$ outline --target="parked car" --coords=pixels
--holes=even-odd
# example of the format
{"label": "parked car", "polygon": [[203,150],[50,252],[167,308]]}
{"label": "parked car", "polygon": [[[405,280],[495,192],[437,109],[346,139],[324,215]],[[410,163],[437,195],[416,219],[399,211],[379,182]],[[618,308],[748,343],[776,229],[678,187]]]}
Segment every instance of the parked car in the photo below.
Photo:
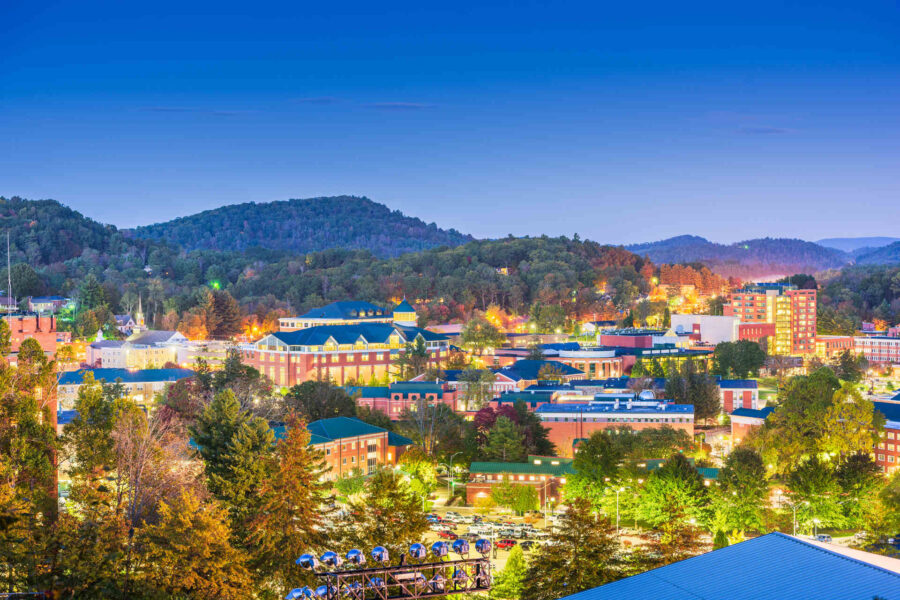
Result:
{"label": "parked car", "polygon": [[438,537],[444,539],[455,540],[459,537],[457,534],[448,530],[438,531]]}
{"label": "parked car", "polygon": [[500,549],[509,549],[516,545],[517,545],[517,541],[513,539],[501,539],[496,542],[496,547]]}
{"label": "parked car", "polygon": [[832,538],[830,535],[826,534],[818,534],[814,539],[819,542],[830,543],[832,542]]}
{"label": "parked car", "polygon": [[530,550],[537,545],[537,542],[533,541],[526,540],[519,543],[519,544],[523,551],[526,551]]}
{"label": "parked car", "polygon": [[429,527],[430,530],[437,532],[443,531],[447,529],[443,524],[437,523],[432,523]]}

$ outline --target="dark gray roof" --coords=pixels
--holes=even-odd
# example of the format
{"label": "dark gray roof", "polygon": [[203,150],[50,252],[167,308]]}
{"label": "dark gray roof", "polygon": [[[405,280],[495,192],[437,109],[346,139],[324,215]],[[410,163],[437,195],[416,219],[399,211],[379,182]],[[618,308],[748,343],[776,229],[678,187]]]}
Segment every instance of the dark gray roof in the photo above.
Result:
{"label": "dark gray roof", "polygon": [[163,330],[148,330],[131,335],[126,341],[135,345],[150,345],[159,344],[167,342],[173,337],[181,334],[177,331]]}
{"label": "dark gray roof", "polygon": [[[871,600],[875,598],[900,599],[900,574],[844,554],[776,532],[681,561],[566,597],[567,600],[786,600]],[[884,558],[873,555],[873,560]]]}

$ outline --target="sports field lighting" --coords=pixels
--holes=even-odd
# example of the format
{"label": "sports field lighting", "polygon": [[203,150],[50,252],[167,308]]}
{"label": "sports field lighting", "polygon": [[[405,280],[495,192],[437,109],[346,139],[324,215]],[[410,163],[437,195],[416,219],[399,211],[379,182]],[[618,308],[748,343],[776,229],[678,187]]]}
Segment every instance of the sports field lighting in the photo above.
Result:
{"label": "sports field lighting", "polygon": [[343,563],[343,559],[336,552],[330,551],[326,551],[320,558],[320,562],[325,565],[332,568],[340,568]]}
{"label": "sports field lighting", "polygon": [[415,543],[410,546],[409,550],[409,554],[410,558],[420,561],[424,561],[427,555],[427,549],[423,544],[419,543]]}
{"label": "sports field lighting", "polygon": [[464,539],[458,539],[453,542],[452,547],[453,552],[461,556],[468,556],[470,549],[468,540]]}
{"label": "sports field lighting", "polygon": [[304,554],[294,562],[302,568],[311,570],[317,568],[319,565],[319,560],[315,555],[311,554]]}
{"label": "sports field lighting", "polygon": [[483,556],[487,556],[491,551],[491,542],[486,539],[478,539],[475,544],[476,551]]}
{"label": "sports field lighting", "polygon": [[441,559],[447,556],[449,551],[449,547],[444,541],[438,541],[433,543],[431,547],[431,552],[436,559]]}
{"label": "sports field lighting", "polygon": [[386,564],[390,561],[389,554],[388,550],[382,546],[376,546],[371,552],[372,559],[376,562]]}
{"label": "sports field lighting", "polygon": [[357,549],[352,549],[346,553],[346,560],[349,564],[358,566],[366,564],[366,559],[365,554],[361,551]]}

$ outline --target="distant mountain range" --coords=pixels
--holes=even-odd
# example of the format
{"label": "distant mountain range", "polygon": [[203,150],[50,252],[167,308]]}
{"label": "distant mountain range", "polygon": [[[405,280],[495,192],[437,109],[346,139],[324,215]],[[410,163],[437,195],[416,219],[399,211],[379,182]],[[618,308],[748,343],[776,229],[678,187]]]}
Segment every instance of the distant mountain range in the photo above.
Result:
{"label": "distant mountain range", "polygon": [[136,237],[165,241],[186,250],[225,250],[242,251],[252,247],[306,253],[335,248],[368,250],[381,257],[390,257],[440,246],[457,246],[475,239],[452,229],[444,230],[433,223],[429,224],[364,197],[338,196],[230,205],[161,223],[136,228],[127,232]]}
{"label": "distant mountain range", "polygon": [[890,237],[855,237],[853,238],[827,238],[816,241],[817,244],[830,248],[834,248],[849,253],[863,253],[892,244],[896,242],[900,242],[900,238]]}

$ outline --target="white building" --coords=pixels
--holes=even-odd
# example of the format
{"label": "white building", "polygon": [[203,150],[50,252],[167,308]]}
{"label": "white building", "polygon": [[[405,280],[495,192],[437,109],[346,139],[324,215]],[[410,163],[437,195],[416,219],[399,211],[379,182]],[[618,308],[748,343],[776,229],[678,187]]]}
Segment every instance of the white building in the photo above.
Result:
{"label": "white building", "polygon": [[740,319],[735,316],[725,316],[682,314],[672,314],[671,319],[672,329],[677,333],[699,335],[699,342],[715,345],[724,342],[736,342],[739,338],[739,329]]}

